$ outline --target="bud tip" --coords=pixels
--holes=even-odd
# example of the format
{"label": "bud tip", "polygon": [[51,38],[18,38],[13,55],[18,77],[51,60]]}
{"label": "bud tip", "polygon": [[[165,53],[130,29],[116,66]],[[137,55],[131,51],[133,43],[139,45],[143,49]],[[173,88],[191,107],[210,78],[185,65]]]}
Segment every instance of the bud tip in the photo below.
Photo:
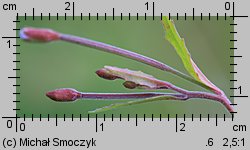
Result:
{"label": "bud tip", "polygon": [[114,80],[118,78],[118,77],[113,75],[108,72],[109,71],[104,68],[101,69],[97,70],[96,73],[99,77],[109,80]]}
{"label": "bud tip", "polygon": [[46,95],[46,96],[55,101],[73,101],[80,97],[80,93],[74,89],[68,88],[61,88],[63,89],[58,89],[51,91],[47,92]]}
{"label": "bud tip", "polygon": [[21,39],[29,41],[47,42],[58,40],[59,40],[60,36],[58,33],[52,30],[48,29],[36,28],[26,27],[22,29],[21,29],[19,33]]}

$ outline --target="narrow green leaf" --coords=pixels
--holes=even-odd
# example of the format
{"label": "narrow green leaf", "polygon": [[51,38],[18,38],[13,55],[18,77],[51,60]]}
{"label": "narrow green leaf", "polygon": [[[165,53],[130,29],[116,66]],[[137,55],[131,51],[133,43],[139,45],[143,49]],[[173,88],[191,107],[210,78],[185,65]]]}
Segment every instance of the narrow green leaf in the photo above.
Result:
{"label": "narrow green leaf", "polygon": [[115,103],[107,106],[101,107],[103,108],[98,108],[92,111],[87,112],[89,113],[97,113],[107,111],[121,107],[134,105],[139,104],[141,104],[151,102],[165,100],[173,100],[177,99],[177,97],[168,95],[163,95],[165,96],[158,96],[150,98],[143,99],[139,100],[130,101],[122,103]]}
{"label": "narrow green leaf", "polygon": [[181,59],[186,69],[191,76],[198,80],[199,80],[192,65],[191,61],[190,57],[191,58],[190,54],[185,45],[184,40],[182,37],[181,39],[173,23],[173,20],[168,20],[170,19],[166,16],[165,15],[162,19],[162,21],[164,28],[166,32],[165,37],[175,49],[177,53]]}
{"label": "narrow green leaf", "polygon": [[196,80],[210,87],[215,93],[222,94],[223,92],[211,82],[207,79],[207,78],[193,61],[189,52],[185,44],[184,39],[180,37],[174,25],[173,20],[171,20],[166,16],[165,15],[162,19],[163,26],[166,32],[165,37],[175,49],[177,53],[181,59],[184,66],[188,73]]}

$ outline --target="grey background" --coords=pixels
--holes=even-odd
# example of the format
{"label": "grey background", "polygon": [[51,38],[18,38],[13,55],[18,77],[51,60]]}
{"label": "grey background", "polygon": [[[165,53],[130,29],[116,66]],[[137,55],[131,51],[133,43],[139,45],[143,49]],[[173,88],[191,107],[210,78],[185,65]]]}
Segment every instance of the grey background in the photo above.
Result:
{"label": "grey background", "polygon": [[[159,121],[147,121],[139,120],[137,128],[132,118],[129,123],[125,118],[122,122],[116,120],[115,123],[108,120],[104,123],[104,132],[95,133],[95,128],[94,119],[89,122],[85,120],[81,122],[68,120],[68,121],[59,120],[59,126],[55,128],[55,122],[51,118],[51,122],[35,120],[32,124],[30,119],[26,120],[26,132],[15,133],[15,129],[6,129],[6,119],[0,119],[1,141],[5,138],[9,139],[13,138],[26,137],[44,139],[51,137],[57,137],[63,139],[89,139],[92,137],[96,138],[98,146],[92,149],[165,149],[169,148],[176,149],[230,149],[227,147],[222,147],[223,143],[222,138],[226,137],[231,138],[235,137],[240,138],[245,137],[245,148],[237,147],[233,149],[249,149],[249,133],[245,132],[232,132],[232,124],[246,124],[249,126],[250,121],[248,115],[249,98],[235,98],[235,102],[239,105],[236,108],[237,114],[234,122],[219,120],[219,125],[216,129],[213,119],[209,122],[205,121],[200,122],[196,120],[192,123],[190,119],[186,120],[186,132],[175,133],[175,120],[159,122]],[[12,94],[15,90],[12,85],[15,84],[15,80],[6,78],[9,76],[15,76],[15,72],[11,69],[16,65],[11,61],[15,60],[15,56],[11,53],[15,52],[15,48],[9,49],[5,39],[1,39],[1,57],[0,61],[1,71],[0,76],[1,84],[0,88],[1,94],[1,99],[0,112],[1,116],[14,116],[15,112],[12,110],[16,106],[12,102],[16,98]],[[179,13],[179,15],[186,13],[192,15],[192,8],[196,8],[196,15],[201,13],[206,14],[216,15],[217,12],[224,15],[225,11],[228,15],[233,13],[224,9],[224,1],[200,1],[196,0],[182,1],[178,0],[172,1],[166,1],[163,0],[155,2],[155,16],[160,13],[167,14],[171,11],[171,14]],[[90,0],[88,1],[75,1],[76,8],[75,14],[82,12],[85,16],[89,13],[102,13],[106,12],[108,16],[112,14],[112,8],[115,7],[117,14],[130,12],[135,15],[137,12],[142,15],[146,12],[150,15],[151,11],[146,11],[144,3],[148,1],[134,1],[130,0],[124,1],[105,0],[105,1]],[[249,25],[249,18],[238,19],[237,17],[234,22],[238,24],[235,29],[238,33],[234,36],[238,41],[234,44],[238,49],[234,52],[239,55],[243,55],[243,58],[234,60],[239,64],[234,70],[240,72],[234,76],[238,81],[235,85],[236,87],[240,85],[243,87],[243,94],[247,96],[249,89],[249,73],[248,69],[249,59],[248,43]],[[18,11],[19,15],[26,13],[31,14],[34,6],[36,9],[35,15],[40,15],[40,12],[54,13],[59,12],[64,14],[65,1],[33,1],[29,0],[17,1],[2,0],[0,4],[13,2],[17,3]],[[16,36],[12,29],[15,28],[15,24],[11,21],[15,19],[15,12],[5,11],[1,10],[1,26],[0,30],[1,36]],[[249,15],[249,0],[235,2],[236,7],[235,10],[236,15]],[[214,137],[214,147],[206,147],[207,141],[210,137]],[[69,147],[53,147],[49,149],[69,149]],[[34,147],[24,148],[17,149],[43,149],[45,148]],[[98,119],[99,123],[103,122],[103,119]],[[74,149],[83,149],[80,147],[74,147]],[[72,12],[67,12],[69,16]],[[179,123],[183,121],[180,119]],[[19,123],[24,121],[20,120]]]}

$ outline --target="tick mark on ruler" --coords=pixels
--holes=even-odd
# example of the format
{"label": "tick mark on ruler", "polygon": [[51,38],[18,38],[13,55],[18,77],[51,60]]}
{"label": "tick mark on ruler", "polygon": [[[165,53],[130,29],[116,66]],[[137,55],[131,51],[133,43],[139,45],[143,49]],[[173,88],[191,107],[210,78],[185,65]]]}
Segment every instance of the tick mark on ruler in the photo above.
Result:
{"label": "tick mark on ruler", "polygon": [[136,113],[136,125],[137,127],[138,125],[138,118],[137,117],[138,117]]}
{"label": "tick mark on ruler", "polygon": [[176,123],[176,132],[178,132],[178,117],[177,113],[175,117]]}
{"label": "tick mark on ruler", "polygon": [[234,96],[229,96],[232,97],[243,97],[241,98],[245,97],[249,97],[247,96],[236,95]]}
{"label": "tick mark on ruler", "polygon": [[113,21],[115,18],[115,9],[113,7]]}
{"label": "tick mark on ruler", "polygon": [[98,132],[98,117],[97,113],[95,117],[96,123],[96,132]]}
{"label": "tick mark on ruler", "polygon": [[10,78],[21,78],[19,77],[7,77]]}
{"label": "tick mark on ruler", "polygon": [[57,113],[56,115],[56,126],[58,126],[58,119],[57,121],[58,117],[57,119]]}
{"label": "tick mark on ruler", "polygon": [[154,13],[155,9],[154,11],[155,6],[153,1],[153,21],[154,19]]}
{"label": "tick mark on ruler", "polygon": [[238,80],[229,80],[232,82],[236,82]]}
{"label": "tick mark on ruler", "polygon": [[33,16],[32,14],[33,17],[33,20],[35,20],[35,12],[33,7],[32,12]]}
{"label": "tick mark on ruler", "polygon": [[1,37],[4,38],[21,38],[19,37]]}
{"label": "tick mark on ruler", "polygon": [[238,105],[233,103],[229,105],[235,106]]}
{"label": "tick mark on ruler", "polygon": [[12,101],[16,103],[21,102],[19,101]]}
{"label": "tick mark on ruler", "polygon": [[216,114],[216,126],[218,126],[218,114]]}
{"label": "tick mark on ruler", "polygon": [[195,11],[193,7],[193,20],[195,20]]}
{"label": "tick mark on ruler", "polygon": [[242,57],[244,56],[238,56],[240,55],[237,56],[233,55],[229,57],[233,58],[231,57],[235,58],[239,57],[237,58]]}

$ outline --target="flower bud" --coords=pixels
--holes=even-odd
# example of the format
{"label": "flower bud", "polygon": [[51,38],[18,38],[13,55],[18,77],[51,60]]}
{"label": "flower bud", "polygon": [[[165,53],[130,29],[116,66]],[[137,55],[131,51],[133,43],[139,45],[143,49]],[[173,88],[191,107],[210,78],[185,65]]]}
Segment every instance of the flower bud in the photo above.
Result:
{"label": "flower bud", "polygon": [[20,35],[21,39],[23,39],[29,41],[47,42],[56,41],[54,40],[59,40],[60,38],[60,37],[59,33],[56,32],[52,30],[48,29],[34,28],[27,27],[20,30]]}
{"label": "flower bud", "polygon": [[46,96],[53,100],[58,101],[73,101],[80,97],[80,93],[74,89],[68,88],[61,88],[63,89],[59,89],[52,91],[50,91],[46,93]]}
{"label": "flower bud", "polygon": [[137,87],[139,87],[137,86],[139,85],[134,82],[128,81],[126,81],[123,83],[124,87],[125,87],[129,89],[133,89]]}
{"label": "flower bud", "polygon": [[109,73],[109,71],[104,68],[101,69],[97,70],[96,73],[99,77],[109,80],[114,80],[118,78],[120,78]]}

